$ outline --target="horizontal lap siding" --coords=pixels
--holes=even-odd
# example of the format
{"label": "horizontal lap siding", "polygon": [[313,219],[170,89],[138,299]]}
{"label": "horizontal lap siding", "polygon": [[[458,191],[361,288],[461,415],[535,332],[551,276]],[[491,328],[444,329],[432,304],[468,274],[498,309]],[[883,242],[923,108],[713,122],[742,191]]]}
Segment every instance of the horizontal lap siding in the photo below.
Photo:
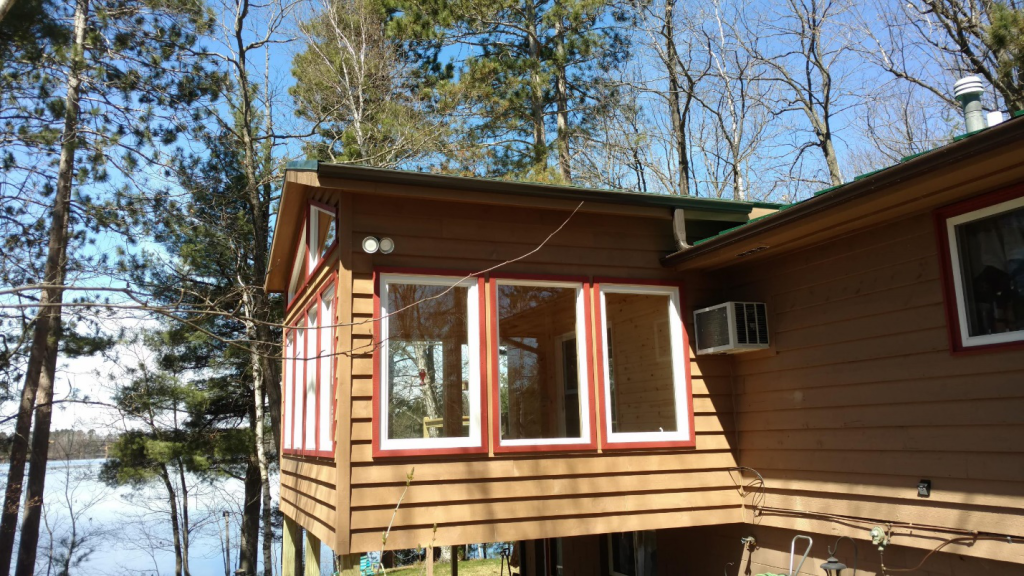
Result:
{"label": "horizontal lap siding", "polygon": [[336,466],[332,460],[300,458],[283,454],[280,461],[281,469],[281,489],[280,496],[282,512],[297,521],[302,527],[311,532],[324,542],[330,543],[334,542],[337,499],[336,482]]}
{"label": "horizontal lap siding", "polygon": [[[692,364],[697,449],[599,454],[498,455],[489,457],[383,458],[373,461],[370,443],[372,430],[373,266],[428,268],[477,271],[531,251],[569,215],[563,211],[458,204],[416,199],[357,197],[353,201],[353,241],[369,235],[392,237],[397,245],[392,255],[353,255],[353,334],[351,426],[351,551],[379,549],[381,533],[395,517],[387,548],[412,547],[418,545],[524,539],[605,533],[612,531],[733,522],[740,517],[735,483],[727,470],[736,464],[732,451],[733,413],[729,364],[722,359]],[[535,255],[501,268],[501,272],[602,277],[673,279],[675,274],[660,267],[659,258],[674,248],[670,219],[645,218],[580,212]],[[413,479],[406,492],[405,478],[415,468]],[[404,493],[397,514],[394,507]]]}
{"label": "horizontal lap siding", "polygon": [[[954,356],[950,354],[934,227],[930,215],[921,215],[792,254],[734,269],[723,282],[732,286],[732,298],[768,301],[773,348],[735,357],[736,421],[740,464],[757,469],[766,480],[767,506],[1001,533],[1023,536],[1024,444],[1024,354],[1016,350]],[[917,498],[916,485],[924,477],[934,482],[931,499]],[[776,517],[778,525],[795,525],[796,520]]]}

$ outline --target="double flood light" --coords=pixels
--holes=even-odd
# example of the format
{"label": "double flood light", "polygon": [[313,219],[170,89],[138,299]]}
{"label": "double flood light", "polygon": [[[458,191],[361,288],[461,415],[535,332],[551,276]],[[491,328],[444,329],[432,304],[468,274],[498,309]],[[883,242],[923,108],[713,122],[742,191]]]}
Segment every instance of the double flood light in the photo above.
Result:
{"label": "double flood light", "polygon": [[365,253],[372,254],[378,252],[378,251],[383,254],[389,254],[394,250],[395,246],[394,241],[388,237],[379,238],[372,236],[368,236],[362,240],[362,247]]}

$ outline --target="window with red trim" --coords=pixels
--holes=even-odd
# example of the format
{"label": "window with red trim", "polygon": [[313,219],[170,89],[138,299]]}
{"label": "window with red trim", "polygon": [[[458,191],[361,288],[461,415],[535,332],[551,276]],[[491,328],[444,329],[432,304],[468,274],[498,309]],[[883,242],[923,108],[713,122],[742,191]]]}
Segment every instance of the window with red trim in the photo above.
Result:
{"label": "window with red trim", "polygon": [[692,413],[688,375],[689,357],[682,317],[679,287],[674,286],[601,282],[597,284],[599,315],[599,348],[605,448],[686,445],[693,444]]}
{"label": "window with red trim", "polygon": [[332,282],[316,296],[304,310],[299,313],[293,327],[286,330],[282,377],[283,393],[283,452],[288,453],[330,457],[334,455],[333,423],[334,413],[334,297],[335,287]]}
{"label": "window with red trim", "polygon": [[950,303],[950,321],[955,347],[965,349],[996,346],[1024,342],[1024,190],[1018,189],[971,200],[939,211],[940,237],[945,248],[947,293]]}
{"label": "window with red trim", "polygon": [[593,438],[588,358],[589,326],[587,322],[587,301],[584,283],[580,281],[545,281],[530,279],[500,278],[492,281],[493,307],[495,326],[491,357],[498,361],[492,368],[496,385],[495,429],[496,449],[510,450],[545,447],[555,449],[576,446],[590,447]]}
{"label": "window with red trim", "polygon": [[380,453],[399,454],[409,452],[437,451],[466,452],[486,450],[483,434],[480,286],[478,280],[433,275],[384,273],[377,275],[377,303],[379,314],[375,377],[378,418],[374,432],[374,449]]}

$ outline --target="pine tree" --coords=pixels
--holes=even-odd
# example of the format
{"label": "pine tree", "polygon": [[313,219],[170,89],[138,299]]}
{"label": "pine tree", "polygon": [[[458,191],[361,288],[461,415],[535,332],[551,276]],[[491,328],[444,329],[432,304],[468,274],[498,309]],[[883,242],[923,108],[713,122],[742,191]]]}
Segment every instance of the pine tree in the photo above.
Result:
{"label": "pine tree", "polygon": [[[434,49],[445,42],[471,51],[452,77],[448,68],[435,65],[428,72],[447,75],[442,81],[460,87],[452,91],[460,97],[465,117],[459,128],[473,145],[488,149],[487,175],[568,182],[572,180],[572,139],[579,131],[587,128],[583,120],[596,103],[592,98],[593,89],[611,65],[628,56],[628,45],[614,24],[621,15],[613,11],[613,4],[605,0],[575,0],[559,2],[541,0],[476,2],[471,0],[406,2],[398,0],[393,7],[397,16],[391,27],[403,34],[432,42]],[[557,169],[551,170],[551,155],[556,154]]]}

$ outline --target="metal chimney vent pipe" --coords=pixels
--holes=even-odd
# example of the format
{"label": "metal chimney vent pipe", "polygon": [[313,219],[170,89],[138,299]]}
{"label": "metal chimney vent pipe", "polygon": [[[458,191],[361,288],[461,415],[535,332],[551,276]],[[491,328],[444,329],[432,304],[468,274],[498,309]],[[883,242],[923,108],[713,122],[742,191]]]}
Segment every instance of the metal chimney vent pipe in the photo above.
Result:
{"label": "metal chimney vent pipe", "polygon": [[954,84],[954,96],[960,102],[965,118],[967,132],[971,133],[988,127],[982,108],[981,99],[984,89],[980,78],[973,75],[965,77]]}

